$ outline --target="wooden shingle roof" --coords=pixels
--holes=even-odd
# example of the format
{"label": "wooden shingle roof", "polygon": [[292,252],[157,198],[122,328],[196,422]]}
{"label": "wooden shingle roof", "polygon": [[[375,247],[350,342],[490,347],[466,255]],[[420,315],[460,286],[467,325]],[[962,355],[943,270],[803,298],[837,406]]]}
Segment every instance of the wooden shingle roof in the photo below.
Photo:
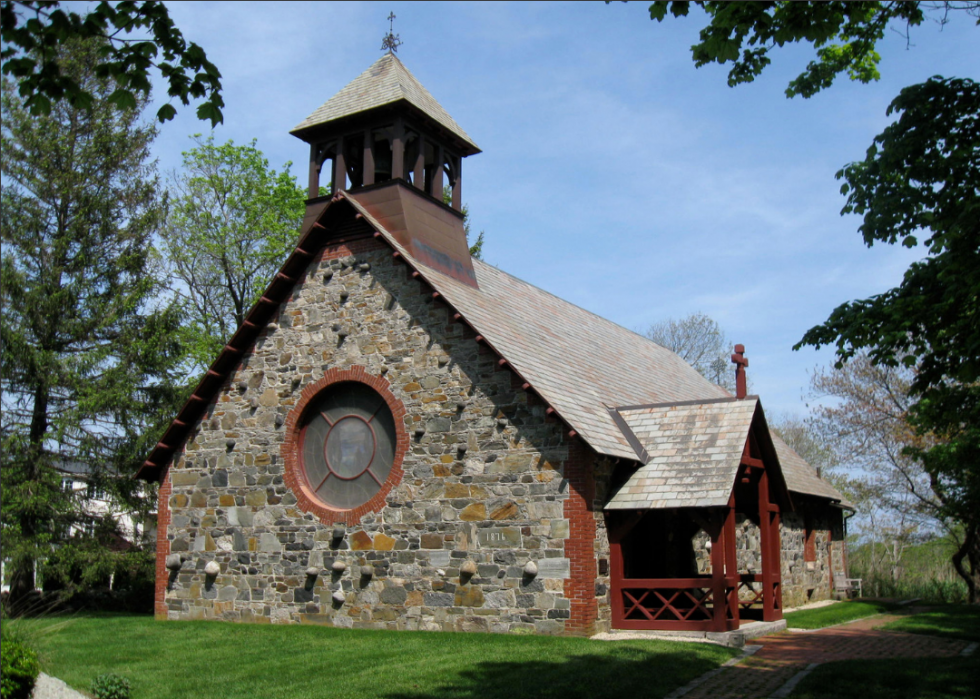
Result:
{"label": "wooden shingle roof", "polygon": [[[637,454],[607,409],[619,405],[726,397],[729,393],[707,380],[677,355],[646,338],[476,259],[472,261],[479,288],[474,288],[423,264],[426,280],[457,310],[485,340],[597,453],[636,460]],[[408,252],[353,196],[347,197],[396,250],[412,259]]]}
{"label": "wooden shingle roof", "polygon": [[752,422],[759,403],[756,397],[739,400],[732,398],[711,402],[658,405],[618,410],[619,413],[645,449],[648,459],[613,496],[605,510],[727,506]]}
{"label": "wooden shingle roof", "polygon": [[388,53],[383,56],[360,75],[334,95],[291,131],[295,134],[326,123],[405,100],[472,148],[472,153],[480,152],[479,148],[468,135],[429,92],[410,72],[394,54]]}

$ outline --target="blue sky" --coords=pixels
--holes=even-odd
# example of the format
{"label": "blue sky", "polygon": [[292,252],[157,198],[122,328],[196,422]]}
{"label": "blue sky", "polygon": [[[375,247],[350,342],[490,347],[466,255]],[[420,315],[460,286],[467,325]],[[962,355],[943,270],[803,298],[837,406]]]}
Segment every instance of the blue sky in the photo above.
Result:
{"label": "blue sky", "polygon": [[[308,147],[287,132],[378,58],[389,11],[396,12],[395,30],[404,43],[397,55],[484,151],[464,161],[463,199],[469,206],[474,230],[486,230],[484,258],[502,269],[626,327],[641,331],[652,323],[701,311],[719,322],[733,342],[745,343],[752,391],[759,393],[769,414],[804,414],[809,369],[832,361],[831,350],[792,352],[792,344],[842,302],[880,292],[898,283],[904,270],[920,253],[888,246],[864,247],[857,231],[859,218],[839,216],[844,202],[833,174],[844,164],[858,159],[888,122],[884,111],[902,87],[938,75],[979,78],[975,20],[961,13],[943,28],[932,21],[912,30],[910,43],[893,31],[880,46],[882,80],[867,86],[841,79],[833,87],[809,100],[784,98],[784,89],[812,57],[809,47],[788,47],[773,53],[773,65],[754,83],[729,89],[724,66],[694,67],[689,50],[704,22],[696,15],[659,24],[649,20],[646,3],[221,3],[168,3],[173,19],[188,39],[200,44],[223,73],[225,123],[214,131],[217,140],[256,143],[277,170],[288,160],[303,184]],[[163,170],[177,168],[193,134],[208,130],[187,107],[163,127],[153,149]]]}

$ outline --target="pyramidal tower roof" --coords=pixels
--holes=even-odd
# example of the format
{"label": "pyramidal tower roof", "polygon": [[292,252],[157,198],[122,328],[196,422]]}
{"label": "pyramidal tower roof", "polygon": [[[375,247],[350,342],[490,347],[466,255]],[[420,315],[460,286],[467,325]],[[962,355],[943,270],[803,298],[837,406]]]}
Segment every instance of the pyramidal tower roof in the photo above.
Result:
{"label": "pyramidal tower roof", "polygon": [[473,148],[475,153],[481,151],[468,135],[393,53],[387,53],[332,97],[292,130],[293,135],[322,124],[404,100],[415,107]]}

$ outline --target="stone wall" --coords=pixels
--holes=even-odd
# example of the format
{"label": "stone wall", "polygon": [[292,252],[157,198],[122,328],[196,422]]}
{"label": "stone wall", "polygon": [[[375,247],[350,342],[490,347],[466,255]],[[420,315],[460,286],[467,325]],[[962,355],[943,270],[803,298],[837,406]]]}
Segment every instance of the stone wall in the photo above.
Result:
{"label": "stone wall", "polygon": [[[569,437],[497,364],[496,358],[456,324],[382,244],[367,240],[327,249],[315,262],[217,397],[170,468],[162,494],[160,556],[176,566],[158,591],[158,613],[172,619],[219,619],[282,623],[306,621],[345,627],[590,633],[598,607],[608,608],[608,596],[597,581],[596,556],[606,538],[594,535],[602,516],[589,511],[592,452],[578,443],[579,455],[570,463]],[[411,438],[399,482],[392,487],[384,506],[344,526],[342,539],[334,539],[334,522],[303,510],[285,480],[282,444],[301,390],[333,370],[358,366],[384,382],[404,408],[404,426]],[[571,530],[594,519],[586,551],[567,550]],[[584,504],[582,516],[565,513],[577,496]],[[579,483],[562,478],[571,463],[577,463]],[[467,561],[476,565],[472,577],[460,574]],[[525,565],[535,561],[537,575],[527,575]],[[207,575],[205,566],[217,563],[217,575]]]}
{"label": "stone wall", "polygon": [[[833,572],[842,573],[845,567],[845,544],[843,536],[843,521],[841,511],[818,505],[797,494],[794,499],[800,500],[798,511],[784,514],[781,528],[783,601],[786,608],[799,606],[808,602],[833,598]],[[808,522],[813,531],[815,538],[815,561],[805,561],[805,542]]]}
{"label": "stone wall", "polygon": [[[796,607],[811,601],[830,599],[833,591],[832,572],[843,572],[845,550],[841,513],[797,494],[793,498],[801,501],[800,512],[783,513],[780,526],[781,570],[784,607]],[[745,515],[740,513],[736,517],[736,549],[739,573],[761,574],[761,542],[759,526]],[[706,545],[709,539],[707,533],[702,530],[692,539],[700,575],[711,575],[710,550]],[[805,561],[806,522],[814,529],[815,543],[814,561]]]}

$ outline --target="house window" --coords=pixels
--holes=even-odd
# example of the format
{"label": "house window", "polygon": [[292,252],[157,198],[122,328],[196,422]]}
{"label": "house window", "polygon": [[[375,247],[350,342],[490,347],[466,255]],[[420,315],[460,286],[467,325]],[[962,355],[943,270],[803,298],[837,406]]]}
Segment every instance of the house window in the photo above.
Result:
{"label": "house window", "polygon": [[285,480],[296,495],[300,506],[319,515],[323,522],[356,521],[364,512],[381,509],[388,493],[401,479],[401,461],[408,447],[407,433],[399,420],[404,420],[404,408],[389,390],[387,382],[358,370],[330,370],[322,380],[305,389],[301,399],[287,420],[288,431],[283,450],[286,467]]}
{"label": "house window", "polygon": [[74,488],[74,480],[71,478],[62,478],[61,485],[62,491],[69,493],[73,492]]}

